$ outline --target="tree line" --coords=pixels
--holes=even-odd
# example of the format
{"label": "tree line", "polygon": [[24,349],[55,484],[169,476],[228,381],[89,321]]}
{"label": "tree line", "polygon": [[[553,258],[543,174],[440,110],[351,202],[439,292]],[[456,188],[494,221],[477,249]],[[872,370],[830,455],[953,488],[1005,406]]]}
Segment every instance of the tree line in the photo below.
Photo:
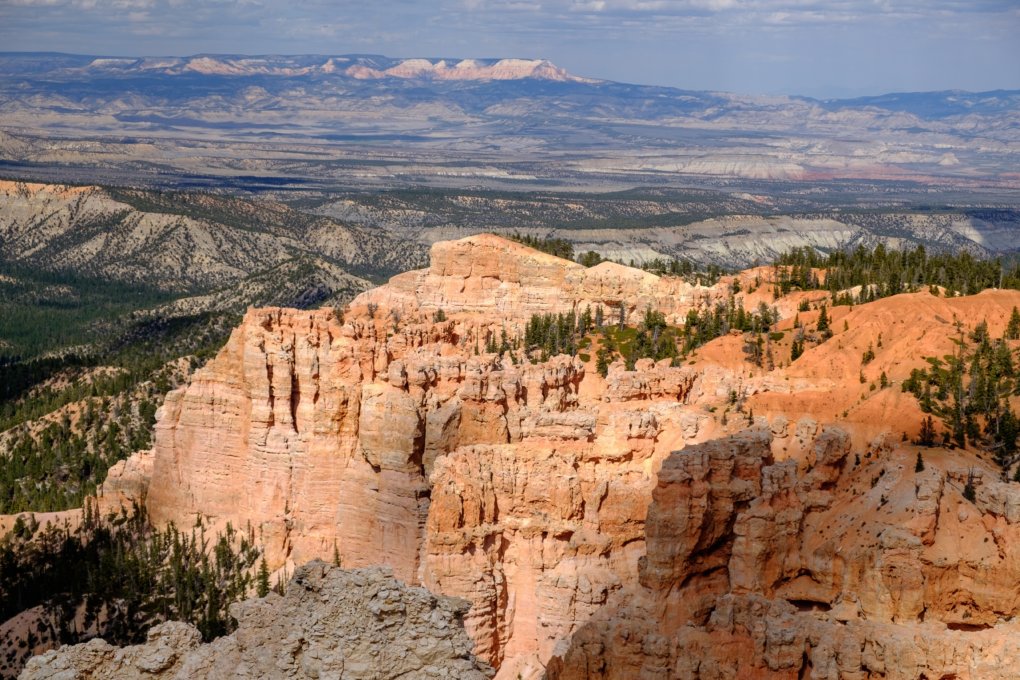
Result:
{"label": "tree line", "polygon": [[[833,294],[833,305],[861,304],[877,299],[906,292],[913,292],[926,288],[937,294],[941,289],[948,296],[971,295],[990,288],[1020,289],[1020,264],[1008,265],[999,259],[983,259],[966,252],[950,252],[930,253],[922,244],[913,249],[895,250],[880,244],[871,249],[861,246],[849,251],[838,250],[823,254],[811,247],[795,248],[779,256],[773,264],[776,282],[775,293],[777,297],[793,290],[825,290]],[[824,269],[824,277],[817,276],[816,269]],[[852,293],[847,290],[860,287],[858,292]]]}
{"label": "tree line", "polygon": [[[608,260],[595,251],[590,250],[576,255],[576,261],[586,267],[593,267],[605,261],[611,261],[619,264],[642,269],[660,276],[669,276],[682,277],[700,285],[710,286],[718,282],[719,278],[731,272],[711,262],[707,267],[700,267],[692,261],[680,258],[658,258],[637,262],[632,259],[628,264],[620,260]],[[515,232],[506,236],[510,239],[538,250],[564,259],[575,260],[574,246],[572,242],[564,238],[532,236]]]}
{"label": "tree line", "polygon": [[142,643],[149,628],[166,620],[186,621],[195,625],[207,641],[232,631],[237,624],[228,611],[229,604],[249,596],[255,584],[252,573],[260,555],[251,526],[240,532],[228,525],[225,532],[209,535],[200,521],[188,530],[169,525],[164,529],[150,527],[144,508],[100,518],[92,504],[85,504],[83,521],[77,526],[48,524],[42,528],[33,517],[19,518],[13,530],[0,541],[0,616],[5,620],[29,608],[40,606],[55,623],[54,637],[64,645],[85,641],[93,627],[98,627],[99,635],[115,646]]}

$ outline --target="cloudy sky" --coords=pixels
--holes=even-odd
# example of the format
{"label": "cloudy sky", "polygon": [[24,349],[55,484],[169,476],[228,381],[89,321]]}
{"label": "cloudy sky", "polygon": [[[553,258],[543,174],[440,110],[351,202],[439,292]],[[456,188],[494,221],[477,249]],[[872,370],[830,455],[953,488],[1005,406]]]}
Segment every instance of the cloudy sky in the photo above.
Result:
{"label": "cloudy sky", "polygon": [[1020,0],[264,0],[0,0],[0,51],[55,51],[111,55],[184,55],[197,53],[308,54],[376,53],[390,56],[545,57],[577,74],[620,81],[752,93],[787,93],[828,97],[919,90],[1020,88]]}

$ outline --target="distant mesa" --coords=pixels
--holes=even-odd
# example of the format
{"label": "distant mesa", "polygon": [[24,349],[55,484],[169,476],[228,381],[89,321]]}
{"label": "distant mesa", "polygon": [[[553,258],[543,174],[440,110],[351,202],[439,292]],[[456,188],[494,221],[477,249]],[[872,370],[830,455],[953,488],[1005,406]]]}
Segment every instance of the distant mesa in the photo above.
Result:
{"label": "distant mesa", "polygon": [[467,59],[454,63],[441,60],[434,63],[426,59],[407,59],[388,69],[380,70],[360,65],[353,65],[346,70],[347,75],[360,79],[368,79],[392,77],[403,78],[426,78],[438,80],[507,80],[530,79],[550,80],[560,82],[583,82],[590,83],[599,81],[577,77],[546,60],[502,59],[492,63],[471,59]]}
{"label": "distant mesa", "polygon": [[246,76],[265,75],[291,77],[321,74],[345,76],[361,80],[383,79],[387,78],[472,81],[533,79],[563,82],[597,83],[602,81],[576,76],[544,59],[430,59],[424,58],[392,59],[384,57],[344,56],[253,56],[196,55],[179,58],[95,58],[83,68],[87,71],[112,71],[120,73],[139,71],[169,74],[199,73],[205,75]]}

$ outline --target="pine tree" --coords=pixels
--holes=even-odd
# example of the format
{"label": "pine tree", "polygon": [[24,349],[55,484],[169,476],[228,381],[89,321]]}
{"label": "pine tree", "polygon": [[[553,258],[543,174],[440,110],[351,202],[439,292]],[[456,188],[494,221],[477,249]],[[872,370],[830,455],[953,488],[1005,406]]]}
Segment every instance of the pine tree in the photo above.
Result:
{"label": "pine tree", "polygon": [[963,497],[967,500],[973,503],[976,499],[976,491],[973,482],[973,474],[969,473],[967,481],[962,492]]}
{"label": "pine tree", "polygon": [[270,590],[270,576],[267,564],[265,558],[263,557],[260,563],[257,578],[256,595],[261,598],[266,596]]}
{"label": "pine tree", "polygon": [[917,443],[923,446],[930,447],[934,446],[936,438],[936,433],[933,418],[929,415],[922,420],[921,427]]}
{"label": "pine tree", "polygon": [[1015,306],[1014,306],[1008,323],[1005,335],[1006,339],[1012,340],[1016,340],[1020,339],[1020,310]]}
{"label": "pine tree", "polygon": [[916,460],[915,465],[915,473],[919,473],[924,471],[925,467],[922,455],[920,451],[918,451]]}
{"label": "pine tree", "polygon": [[763,337],[760,332],[755,334],[753,339],[745,340],[744,351],[748,356],[751,362],[758,367],[763,367],[765,359],[765,342]]}
{"label": "pine tree", "polygon": [[823,304],[821,307],[817,324],[817,332],[824,334],[830,330],[830,325],[827,310],[827,306]]}
{"label": "pine tree", "polygon": [[875,353],[873,345],[870,342],[867,349],[862,355],[862,365],[866,365],[875,359]]}
{"label": "pine tree", "polygon": [[1003,461],[1007,463],[1011,460],[1013,455],[1017,453],[1018,449],[1018,438],[1020,438],[1020,421],[1012,409],[1007,406],[999,419],[997,437],[1001,441]]}

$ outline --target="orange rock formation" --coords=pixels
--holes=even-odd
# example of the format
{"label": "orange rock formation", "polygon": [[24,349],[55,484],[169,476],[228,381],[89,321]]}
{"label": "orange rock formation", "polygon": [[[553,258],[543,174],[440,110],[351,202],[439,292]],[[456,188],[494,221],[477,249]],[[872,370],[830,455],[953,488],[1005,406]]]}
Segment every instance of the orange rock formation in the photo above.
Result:
{"label": "orange rock formation", "polygon": [[[215,526],[252,524],[274,569],[340,553],[344,566],[388,565],[399,578],[473,603],[465,621],[480,656],[499,668],[499,678],[539,677],[549,661],[552,677],[792,677],[913,677],[951,667],[958,677],[1001,677],[973,673],[1017,656],[1002,636],[1018,605],[1020,488],[993,480],[992,467],[969,453],[932,452],[926,474],[911,473],[915,452],[899,440],[916,432],[921,413],[894,383],[948,344],[953,316],[971,323],[987,317],[995,333],[1020,295],[998,291],[952,301],[921,294],[886,299],[848,312],[833,313],[835,335],[787,367],[766,371],[744,362],[739,338],[720,337],[680,368],[641,360],[632,372],[616,362],[605,379],[578,358],[562,356],[538,363],[480,351],[492,334],[518,335],[532,313],[580,311],[587,307],[619,308],[633,321],[649,306],[679,324],[689,309],[727,298],[731,280],[708,289],[605,262],[589,269],[490,235],[434,245],[430,269],[403,274],[352,302],[342,321],[333,311],[251,310],[219,355],[196,373],[190,386],[170,394],[158,417],[154,450],[112,470],[104,501],[109,505],[143,497],[153,520],[191,525],[197,514]],[[858,379],[860,353],[881,331],[885,340],[867,374],[886,370],[895,386],[873,392]],[[972,468],[985,475],[976,506],[960,499],[958,480]],[[792,315],[797,305],[780,300],[780,313]],[[750,426],[738,439],[712,441]],[[746,404],[740,414],[731,409],[734,396]]]}

